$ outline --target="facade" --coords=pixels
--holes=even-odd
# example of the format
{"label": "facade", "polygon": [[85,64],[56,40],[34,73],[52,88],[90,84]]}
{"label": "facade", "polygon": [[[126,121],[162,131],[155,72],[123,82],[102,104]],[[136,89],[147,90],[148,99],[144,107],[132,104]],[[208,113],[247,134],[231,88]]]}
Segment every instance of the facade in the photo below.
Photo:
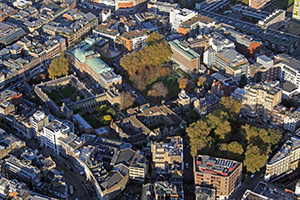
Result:
{"label": "facade", "polygon": [[280,79],[282,82],[287,81],[293,84],[298,88],[300,87],[300,65],[300,61],[296,60],[298,59],[293,58],[286,54],[280,54],[275,58],[281,61],[280,65],[281,67],[281,72]]}
{"label": "facade", "polygon": [[300,151],[300,139],[299,135],[296,135],[291,138],[285,142],[285,143],[281,148],[266,165],[265,179],[269,180],[268,179],[276,177],[282,174],[291,170],[297,169],[299,165]]}
{"label": "facade", "polygon": [[[152,160],[155,165],[155,168],[158,173],[170,173],[172,172],[172,168],[175,164],[180,165],[180,168],[183,164],[183,140],[182,138],[178,136],[173,136],[175,137],[170,137],[168,138],[169,142],[160,142],[152,141],[151,144]],[[181,174],[183,171],[183,169],[181,169]]]}
{"label": "facade", "polygon": [[249,0],[249,6],[255,9],[260,9],[264,7],[270,0]]}
{"label": "facade", "polygon": [[225,159],[221,158],[216,158],[208,156],[202,155],[194,156],[194,175],[195,185],[204,186],[211,186],[216,189],[216,195],[217,199],[226,199],[239,187],[241,183],[242,173],[242,163],[235,161]]}
{"label": "facade", "polygon": [[96,38],[89,37],[79,44],[75,50],[68,52],[67,57],[68,58],[71,65],[72,65],[81,72],[85,72],[89,74],[95,81],[99,83],[99,85],[106,89],[110,87],[119,86],[122,84],[122,78],[120,75],[116,75],[111,67],[110,67],[101,59],[99,54],[94,51],[93,48],[94,45],[98,39]]}
{"label": "facade", "polygon": [[130,52],[131,51],[138,50],[145,47],[146,45],[146,41],[148,37],[146,28],[141,30],[136,30],[128,32],[123,33],[120,38],[120,43],[124,48],[125,49]]}
{"label": "facade", "polygon": [[276,10],[273,12],[263,20],[261,20],[258,22],[258,26],[259,26],[266,29],[274,29],[276,30],[282,27],[285,23],[285,19],[286,11],[284,10]]}
{"label": "facade", "polygon": [[45,113],[41,111],[36,111],[30,118],[30,125],[33,138],[41,139],[40,138],[40,133],[43,129],[43,127],[44,127],[49,123],[49,119],[47,115],[45,115]]}
{"label": "facade", "polygon": [[188,44],[183,43],[177,40],[174,40],[170,42],[169,43],[171,47],[172,55],[171,60],[179,64],[180,69],[189,74],[198,72],[200,68],[200,55],[188,47]]}
{"label": "facade", "polygon": [[276,105],[278,105],[281,101],[282,93],[282,89],[278,87],[278,82],[266,82],[264,83],[253,83],[247,86],[248,90],[248,93],[243,97],[245,98],[242,102],[242,113],[247,115],[251,117],[262,116],[263,120],[266,122],[271,119],[271,112]]}
{"label": "facade", "polygon": [[144,0],[115,0],[115,10],[118,15],[128,15],[136,13],[138,11],[140,11],[146,9],[147,5],[147,2]]}
{"label": "facade", "polygon": [[131,161],[130,160],[129,169],[129,175],[131,180],[135,180],[137,181],[144,182],[147,174],[148,172],[148,162],[146,158],[140,151],[136,151]]}
{"label": "facade", "polygon": [[212,92],[207,92],[205,96],[205,97],[198,99],[195,100],[193,104],[194,104],[194,109],[199,115],[204,116],[212,112],[218,108],[218,104],[220,100],[220,98]]}
{"label": "facade", "polygon": [[231,76],[236,80],[240,81],[242,77],[245,77],[248,64],[248,61],[244,56],[233,49],[223,49],[217,53],[215,57],[214,66],[221,71],[222,71]]}

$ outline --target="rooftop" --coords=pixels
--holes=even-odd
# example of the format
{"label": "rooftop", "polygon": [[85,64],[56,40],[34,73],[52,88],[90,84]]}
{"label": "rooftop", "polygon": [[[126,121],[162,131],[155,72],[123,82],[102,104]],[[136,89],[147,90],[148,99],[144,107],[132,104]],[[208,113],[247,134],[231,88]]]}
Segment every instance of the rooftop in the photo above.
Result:
{"label": "rooftop", "polygon": [[201,15],[198,15],[180,24],[180,27],[187,28],[197,23],[209,24],[215,22],[215,20],[211,18]]}
{"label": "rooftop", "polygon": [[178,40],[172,40],[174,41],[170,41],[169,44],[180,51],[181,52],[187,56],[192,59],[196,59],[197,58],[201,56],[196,52],[189,48],[189,47],[181,45],[184,43],[182,43]]}

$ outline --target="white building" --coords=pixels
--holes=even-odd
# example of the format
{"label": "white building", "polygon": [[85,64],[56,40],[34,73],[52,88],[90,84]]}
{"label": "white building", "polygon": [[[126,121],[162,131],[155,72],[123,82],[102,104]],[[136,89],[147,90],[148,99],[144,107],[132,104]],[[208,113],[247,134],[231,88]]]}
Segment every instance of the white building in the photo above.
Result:
{"label": "white building", "polygon": [[148,170],[148,163],[146,157],[139,152],[141,151],[136,151],[134,156],[131,161],[129,167],[129,173],[130,179],[139,181],[144,182],[145,180],[146,175]]}
{"label": "white building", "polygon": [[295,132],[298,127],[299,127],[300,123],[300,106],[297,110],[290,114],[287,114],[284,119],[284,129],[292,132]]}
{"label": "white building", "polygon": [[181,23],[186,21],[196,16],[197,14],[197,12],[184,8],[185,9],[175,9],[170,12],[169,22],[171,27],[172,32],[178,32],[178,28]]}
{"label": "white building", "polygon": [[298,89],[300,86],[300,61],[296,60],[296,59],[291,57],[287,54],[280,54],[275,58],[282,61],[280,64],[281,67],[281,71],[280,78],[282,82],[284,81],[288,81],[295,85]]}
{"label": "white building", "polygon": [[40,133],[43,129],[43,127],[47,125],[49,123],[49,119],[47,115],[41,111],[36,111],[30,118],[30,124],[33,138],[40,138]]}
{"label": "white building", "polygon": [[60,143],[59,138],[63,136],[65,134],[71,132],[71,128],[69,125],[70,122],[61,122],[57,120],[54,120],[54,121],[50,123],[46,126],[44,127],[42,132],[41,133],[41,146],[43,146],[46,148],[51,148],[54,152],[58,154],[60,153],[60,149],[59,145]]}

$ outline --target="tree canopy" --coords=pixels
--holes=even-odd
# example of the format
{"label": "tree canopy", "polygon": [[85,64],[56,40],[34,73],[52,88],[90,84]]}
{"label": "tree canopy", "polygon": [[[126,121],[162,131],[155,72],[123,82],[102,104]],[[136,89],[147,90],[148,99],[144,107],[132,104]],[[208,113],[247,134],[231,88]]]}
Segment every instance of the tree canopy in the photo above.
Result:
{"label": "tree canopy", "polygon": [[128,74],[130,79],[133,83],[134,87],[140,90],[144,90],[147,84],[155,80],[163,75],[167,76],[170,71],[165,69],[162,66],[164,63],[169,61],[171,56],[171,49],[167,41],[163,39],[163,36],[158,33],[153,32],[146,41],[148,45],[144,48],[137,51],[133,51],[131,54],[127,54],[122,57],[120,61],[120,64],[123,68]]}
{"label": "tree canopy", "polygon": [[63,52],[61,52],[60,56],[53,59],[52,60],[49,67],[48,71],[49,75],[49,78],[54,79],[52,78],[60,77],[66,75],[68,75],[69,71],[69,68],[68,61],[65,56],[65,53]]}
{"label": "tree canopy", "polygon": [[241,102],[237,101],[235,101],[231,96],[229,97],[222,97],[220,102],[219,104],[222,111],[223,109],[223,111],[228,113],[230,116],[231,117],[237,117],[240,112],[241,106]]}
{"label": "tree canopy", "polygon": [[124,90],[122,93],[121,91],[120,100],[120,109],[124,109],[128,108],[133,105],[134,101],[135,103],[135,98],[131,96],[130,92],[128,91],[125,92]]}

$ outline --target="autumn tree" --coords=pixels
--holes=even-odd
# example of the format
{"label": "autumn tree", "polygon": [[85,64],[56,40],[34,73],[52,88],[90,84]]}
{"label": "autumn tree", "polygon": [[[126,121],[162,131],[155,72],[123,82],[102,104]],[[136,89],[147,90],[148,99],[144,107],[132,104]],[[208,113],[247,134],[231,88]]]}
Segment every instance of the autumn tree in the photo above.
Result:
{"label": "autumn tree", "polygon": [[260,168],[264,166],[267,160],[267,156],[265,154],[261,153],[261,151],[259,147],[254,145],[249,145],[245,153],[244,165],[246,168],[248,172],[254,173],[260,170]]}
{"label": "autumn tree", "polygon": [[179,80],[178,78],[179,88],[182,89],[186,89],[186,87],[189,81],[187,80],[189,79],[184,78],[180,78]]}
{"label": "autumn tree", "polygon": [[159,82],[155,83],[152,87],[152,89],[156,91],[158,96],[166,97],[169,92],[167,87],[161,82]]}
{"label": "autumn tree", "polygon": [[201,76],[201,78],[200,76],[197,82],[197,86],[199,87],[203,87],[205,82],[206,82],[206,77],[205,76]]}
{"label": "autumn tree", "polygon": [[282,134],[280,130],[278,129],[268,129],[268,132],[270,136],[270,144],[272,145],[276,144],[281,140],[282,136]]}
{"label": "autumn tree", "polygon": [[130,92],[128,91],[125,92],[124,90],[122,93],[121,91],[120,98],[120,108],[121,110],[124,109],[128,108],[133,105],[133,104],[135,100],[135,98],[131,96]]}
{"label": "autumn tree", "polygon": [[128,74],[129,78],[133,83],[134,87],[140,90],[145,90],[147,83],[149,83],[161,76],[169,74],[170,70],[166,69],[162,65],[170,60],[171,54],[171,49],[167,41],[163,39],[163,36],[158,33],[153,32],[146,41],[148,45],[144,48],[137,51],[132,52],[123,56],[120,61],[120,64],[123,68]]}
{"label": "autumn tree", "polygon": [[231,117],[237,117],[240,112],[241,108],[241,102],[239,101],[235,101],[231,96],[229,97],[222,97],[220,102],[219,104],[222,111],[223,109],[223,111],[228,113],[230,116]]}
{"label": "autumn tree", "polygon": [[62,52],[59,57],[54,58],[51,62],[48,70],[49,78],[54,79],[52,78],[60,77],[64,75],[68,75],[69,71],[69,68],[68,61],[65,56],[65,54],[66,53]]}

